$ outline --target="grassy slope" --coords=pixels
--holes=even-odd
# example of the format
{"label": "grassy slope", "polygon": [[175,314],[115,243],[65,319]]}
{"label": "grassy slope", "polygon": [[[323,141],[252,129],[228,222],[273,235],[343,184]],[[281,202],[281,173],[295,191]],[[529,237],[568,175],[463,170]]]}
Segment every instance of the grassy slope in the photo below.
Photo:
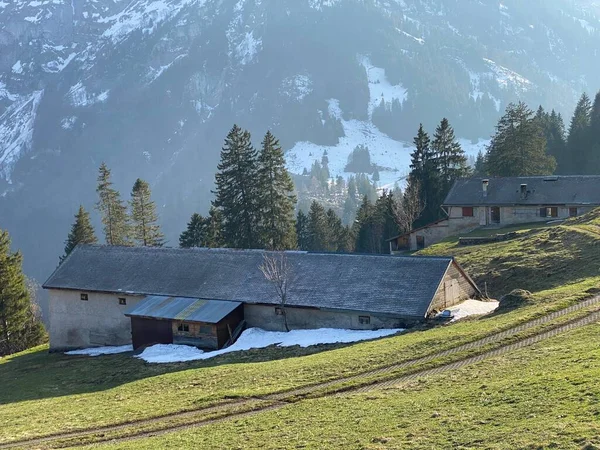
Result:
{"label": "grassy slope", "polygon": [[[486,281],[491,292],[499,294],[521,286],[537,292],[537,303],[521,310],[476,321],[467,321],[452,326],[414,332],[384,340],[358,344],[308,356],[301,356],[319,349],[278,349],[258,350],[239,355],[232,354],[202,362],[188,364],[151,366],[124,355],[108,356],[97,359],[46,354],[44,347],[0,361],[0,440],[119,422],[192,408],[225,398],[268,393],[351,374],[423,355],[486,335],[573,302],[587,295],[585,291],[600,284],[600,234],[596,234],[599,214],[548,229],[525,230],[519,239],[509,242],[462,248],[449,241],[429,249],[428,253],[454,253],[479,282]],[[566,270],[549,277],[545,275],[557,265],[566,265]]]}
{"label": "grassy slope", "polygon": [[161,449],[177,448],[292,449],[300,448],[329,449],[347,448],[356,449],[469,449],[473,448],[500,449],[600,449],[600,355],[597,344],[600,340],[600,323],[585,328],[517,352],[469,366],[452,373],[446,373],[383,391],[306,401],[274,411],[247,418],[147,439],[105,447],[124,449],[152,448]]}

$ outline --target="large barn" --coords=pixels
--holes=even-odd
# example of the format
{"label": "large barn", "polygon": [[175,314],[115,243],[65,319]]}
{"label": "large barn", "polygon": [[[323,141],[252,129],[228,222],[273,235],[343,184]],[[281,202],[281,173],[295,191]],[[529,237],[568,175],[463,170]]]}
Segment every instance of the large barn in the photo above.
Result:
{"label": "large barn", "polygon": [[197,339],[212,340],[208,348],[219,348],[242,319],[247,326],[280,332],[284,327],[283,312],[291,329],[341,328],[352,329],[373,329],[406,327],[425,320],[435,312],[481,294],[474,282],[451,257],[406,257],[378,255],[289,252],[283,254],[289,268],[287,300],[284,309],[272,283],[267,280],[260,269],[265,257],[282,255],[258,250],[149,248],[89,245],[77,247],[44,284],[49,293],[50,349],[58,350],[107,345],[124,345],[132,342],[132,320],[140,346],[158,342],[185,341],[203,346]]}

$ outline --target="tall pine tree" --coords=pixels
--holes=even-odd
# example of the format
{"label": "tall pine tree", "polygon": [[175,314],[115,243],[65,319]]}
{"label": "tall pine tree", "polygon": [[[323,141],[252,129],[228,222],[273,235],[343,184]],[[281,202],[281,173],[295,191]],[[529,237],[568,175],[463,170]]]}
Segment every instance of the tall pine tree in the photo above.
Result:
{"label": "tall pine tree", "polygon": [[[294,222],[294,211],[296,200],[293,181],[286,168],[283,151],[278,141],[269,130],[263,139],[261,151],[258,157],[256,196],[257,209],[259,217],[260,246],[269,250],[284,250],[296,248],[297,243]],[[326,162],[327,155],[322,158]]]}
{"label": "tall pine tree", "polygon": [[592,106],[589,97],[584,93],[578,102],[570,125],[567,143],[567,156],[565,160],[564,174],[581,174],[588,173],[589,147],[590,143],[589,136],[589,130],[591,119],[591,114]]}
{"label": "tall pine tree", "polygon": [[90,220],[89,213],[80,205],[78,212],[75,216],[75,221],[65,243],[65,254],[60,259],[61,263],[73,250],[78,244],[94,244],[98,242],[92,225]]}
{"label": "tall pine tree", "polygon": [[260,244],[258,221],[259,217],[256,204],[257,152],[252,146],[250,133],[234,125],[227,137],[221,152],[221,158],[215,178],[216,182],[215,199],[213,205],[221,210],[223,218],[223,238],[226,246],[236,248],[257,248]]}
{"label": "tall pine tree", "polygon": [[132,224],[132,234],[135,241],[139,246],[154,247],[161,247],[164,243],[164,236],[161,231],[155,204],[151,198],[151,192],[149,184],[145,181],[138,178],[135,183],[132,190],[130,203]]}
{"label": "tall pine tree", "polygon": [[557,166],[554,158],[546,154],[546,140],[531,110],[522,101],[517,104],[509,104],[504,115],[499,121],[496,127],[496,132],[487,148],[486,163],[487,172],[491,176],[531,176],[552,174]]}
{"label": "tall pine tree", "polygon": [[30,296],[22,269],[22,255],[18,252],[13,254],[10,247],[11,243],[8,233],[0,229],[0,356],[10,354],[39,344],[43,336],[43,326],[38,322],[36,326],[38,332],[30,334],[30,324],[32,312],[32,306]]}
{"label": "tall pine tree", "polygon": [[325,208],[320,203],[313,201],[309,209],[307,228],[307,242],[308,240],[307,250],[312,251],[330,251],[330,244],[331,238]]}
{"label": "tall pine tree", "polygon": [[99,169],[97,192],[99,196],[99,200],[96,205],[96,209],[101,213],[103,227],[106,243],[109,245],[131,245],[129,219],[125,203],[121,200],[120,193],[112,187],[111,173],[105,163],[102,163]]}
{"label": "tall pine tree", "polygon": [[598,92],[595,98],[590,116],[589,138],[590,160],[590,174],[600,174],[600,92]]}
{"label": "tall pine tree", "polygon": [[468,176],[470,172],[467,162],[467,158],[461,146],[455,136],[454,130],[445,117],[436,129],[432,145],[433,154],[436,160],[442,185],[442,191],[446,194],[452,185],[457,179]]}
{"label": "tall pine tree", "polygon": [[296,224],[296,229],[298,248],[304,251],[309,250],[310,244],[310,238],[308,224],[309,219],[307,215],[301,210],[299,210],[297,215]]}
{"label": "tall pine tree", "polygon": [[179,240],[180,248],[187,248],[202,247],[204,246],[206,231],[206,220],[199,213],[194,213],[191,217],[190,222],[189,222],[185,231],[181,233]]}

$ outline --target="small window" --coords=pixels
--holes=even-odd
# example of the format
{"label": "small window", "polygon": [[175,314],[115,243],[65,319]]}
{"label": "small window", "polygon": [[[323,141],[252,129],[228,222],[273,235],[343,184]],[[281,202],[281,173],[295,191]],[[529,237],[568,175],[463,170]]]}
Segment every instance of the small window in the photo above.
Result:
{"label": "small window", "polygon": [[576,207],[572,207],[570,208],[569,209],[569,217],[576,217],[578,214],[578,208]]}
{"label": "small window", "polygon": [[278,315],[283,315],[284,313],[283,308],[277,307],[275,309],[275,314]]}
{"label": "small window", "polygon": [[81,293],[80,295],[80,299],[83,301],[87,301],[89,300],[88,295],[89,294]]}
{"label": "small window", "polygon": [[366,325],[370,324],[370,316],[359,316],[359,324],[364,325]]}
{"label": "small window", "polygon": [[554,218],[558,217],[558,208],[556,207],[545,207],[540,209],[540,217],[549,217]]}
{"label": "small window", "polygon": [[180,323],[178,327],[178,331],[183,332],[189,332],[189,325],[190,324]]}
{"label": "small window", "polygon": [[127,301],[126,298],[121,298],[117,299],[119,300],[119,305],[127,305]]}
{"label": "small window", "polygon": [[462,210],[462,216],[465,217],[474,217],[474,208],[472,207],[463,207]]}

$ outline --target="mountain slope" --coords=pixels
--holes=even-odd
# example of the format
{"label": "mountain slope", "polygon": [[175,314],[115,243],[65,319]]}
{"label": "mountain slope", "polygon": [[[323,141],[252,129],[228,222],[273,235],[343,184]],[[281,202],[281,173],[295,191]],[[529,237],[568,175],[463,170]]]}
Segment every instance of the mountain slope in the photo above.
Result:
{"label": "mountain slope", "polygon": [[15,245],[25,251],[27,273],[43,279],[55,264],[72,217],[79,203],[93,206],[96,170],[102,160],[112,167],[116,184],[125,194],[138,176],[149,180],[161,207],[165,229],[172,245],[192,211],[207,209],[222,140],[234,121],[254,132],[256,142],[271,128],[288,151],[290,168],[299,173],[327,147],[334,174],[342,172],[346,157],[357,143],[371,146],[375,162],[388,168],[381,181],[392,182],[406,173],[410,141],[421,120],[430,130],[445,114],[467,144],[488,138],[498,116],[508,102],[521,98],[533,105],[540,103],[569,114],[579,93],[600,89],[598,78],[600,38],[600,5],[591,0],[544,2],[449,0],[293,0],[18,0],[0,3],[0,225],[12,233]]}

